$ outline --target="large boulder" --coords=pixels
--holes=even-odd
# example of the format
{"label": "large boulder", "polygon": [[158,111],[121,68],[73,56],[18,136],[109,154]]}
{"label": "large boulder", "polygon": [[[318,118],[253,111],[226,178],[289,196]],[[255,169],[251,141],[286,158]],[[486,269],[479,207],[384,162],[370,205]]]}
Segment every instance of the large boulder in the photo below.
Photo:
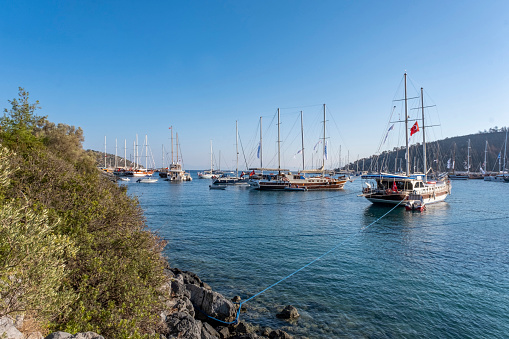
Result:
{"label": "large boulder", "polygon": [[222,321],[228,322],[235,321],[237,309],[233,303],[220,294],[209,289],[192,284],[187,284],[186,287],[191,294],[190,299],[194,306],[210,317],[213,317]]}
{"label": "large boulder", "polygon": [[171,314],[166,318],[166,322],[169,329],[168,338],[175,338],[198,339],[202,339],[202,328],[203,326],[201,322],[196,320],[190,315],[188,313],[180,312],[175,313]]}

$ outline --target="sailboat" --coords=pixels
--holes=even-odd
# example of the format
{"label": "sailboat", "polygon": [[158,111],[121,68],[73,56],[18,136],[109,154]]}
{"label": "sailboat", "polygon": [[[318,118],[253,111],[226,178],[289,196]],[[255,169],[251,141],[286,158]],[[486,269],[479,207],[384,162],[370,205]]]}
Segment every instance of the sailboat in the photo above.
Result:
{"label": "sailboat", "polygon": [[[371,173],[361,176],[364,181],[361,195],[374,204],[386,204],[399,205],[403,207],[407,204],[410,209],[418,208],[420,211],[423,205],[436,203],[445,200],[451,191],[451,184],[447,177],[441,177],[434,181],[428,181],[428,172],[426,162],[426,147],[425,132],[424,113],[423,90],[421,87],[422,130],[423,140],[423,153],[424,173],[410,174],[409,139],[407,93],[407,75],[405,72],[404,76],[405,96],[404,100],[405,104],[406,157],[406,173],[401,175],[386,173]],[[410,136],[419,130],[417,120],[410,131]]]}
{"label": "sailboat", "polygon": [[[508,133],[506,130],[506,135],[504,145],[504,149],[503,162],[502,171],[499,171],[499,174],[493,177],[492,181],[503,182],[509,182],[508,177],[509,179],[509,174],[508,170],[506,166],[507,150],[507,141]],[[499,162],[499,167],[500,165],[500,153],[498,158]]]}
{"label": "sailboat", "polygon": [[176,133],[176,162],[174,161],[173,146],[173,129],[174,128],[170,127],[171,133],[171,162],[168,169],[164,173],[160,173],[160,176],[165,177],[165,181],[177,182],[186,181],[192,181],[192,177],[191,177],[190,173],[185,172],[182,167],[182,160],[179,156],[179,152],[178,133]]}
{"label": "sailboat", "polygon": [[198,178],[201,179],[214,179],[220,176],[220,174],[214,171],[213,166],[213,156],[212,139],[210,142],[210,170],[201,172],[198,172]]}
{"label": "sailboat", "polygon": [[[326,106],[324,103],[323,108],[324,119],[323,124],[323,134],[322,143],[323,151],[321,168],[312,170],[303,170],[300,172],[295,174],[281,170],[280,159],[280,132],[279,128],[280,122],[280,112],[278,108],[278,173],[274,180],[270,178],[259,181],[257,189],[262,190],[282,190],[289,191],[312,190],[336,190],[343,189],[345,184],[348,180],[345,176],[335,177],[333,171],[325,171],[325,161],[327,157],[326,130]],[[302,144],[302,155],[304,158],[303,146]],[[301,126],[302,124],[302,111],[301,113]]]}
{"label": "sailboat", "polygon": [[239,155],[238,144],[238,124],[236,120],[236,175],[234,176],[222,175],[223,176],[217,178],[213,181],[213,185],[249,185],[249,179],[247,175],[246,176],[244,172],[242,172],[239,178],[238,169],[238,159]]}
{"label": "sailboat", "polygon": [[[156,178],[154,178],[150,175],[149,175],[144,176],[146,177],[140,178],[135,182],[140,183],[154,183],[158,181],[158,179]],[[146,134],[145,143],[145,149],[146,156],[145,154],[146,160],[145,168],[147,169],[148,163],[148,141],[147,136]]]}

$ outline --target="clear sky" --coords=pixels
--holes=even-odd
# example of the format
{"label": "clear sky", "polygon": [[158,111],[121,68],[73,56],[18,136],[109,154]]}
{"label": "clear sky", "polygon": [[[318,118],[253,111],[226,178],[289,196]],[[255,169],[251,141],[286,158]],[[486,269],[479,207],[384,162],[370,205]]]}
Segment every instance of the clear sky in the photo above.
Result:
{"label": "clear sky", "polygon": [[0,1],[0,107],[9,108],[8,100],[16,97],[18,86],[24,87],[43,106],[40,115],[48,115],[50,121],[83,127],[85,134],[84,148],[103,151],[106,136],[108,153],[115,153],[115,138],[118,142],[118,154],[123,155],[125,138],[131,155],[135,134],[142,140],[147,135],[157,166],[161,164],[162,145],[170,149],[170,125],[178,133],[186,169],[209,168],[211,139],[216,157],[221,150],[221,167],[235,168],[235,121],[238,120],[240,138],[250,166],[259,165],[254,154],[259,131],[259,116],[263,116],[264,144],[264,165],[273,164],[275,146],[273,118],[277,108],[281,108],[284,166],[299,166],[293,157],[300,146],[291,129],[300,130],[299,111],[304,110],[306,131],[308,159],[314,156],[311,150],[318,138],[323,103],[327,104],[330,150],[338,163],[340,145],[344,157],[349,151],[351,160],[373,154],[385,132],[394,97],[405,70],[416,88],[423,86],[436,105],[441,125],[435,135],[442,138],[473,133],[496,126],[509,126],[509,1],[224,1]]}

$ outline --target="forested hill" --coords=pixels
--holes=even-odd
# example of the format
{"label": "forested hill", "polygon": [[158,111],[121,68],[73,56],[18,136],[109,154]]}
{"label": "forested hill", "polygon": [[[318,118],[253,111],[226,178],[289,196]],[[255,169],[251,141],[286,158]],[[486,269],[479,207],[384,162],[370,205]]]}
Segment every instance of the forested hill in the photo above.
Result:
{"label": "forested hill", "polygon": [[[112,154],[106,153],[106,168],[114,168],[115,164],[119,167],[124,167],[124,163],[127,168],[134,167],[135,163],[129,160],[119,156],[116,156]],[[92,157],[94,158],[96,163],[98,167],[105,167],[105,156],[104,152],[89,150],[85,151]],[[140,164],[138,167],[143,168]]]}
{"label": "forested hill", "polygon": [[[497,159],[500,153],[503,162],[504,152],[504,146],[506,135],[507,127],[497,128],[496,127],[489,130],[473,134],[448,138],[433,142],[427,143],[427,168],[432,167],[434,171],[442,172],[447,170],[447,163],[450,158],[452,163],[455,158],[455,171],[465,171],[468,152],[468,144],[470,139],[470,171],[475,172],[479,172],[480,167],[484,160],[486,150],[487,171],[498,171],[499,167]],[[404,171],[405,148],[404,146],[390,151],[386,151],[381,154],[358,160],[358,169],[362,170],[364,162],[364,170],[369,171],[383,171],[394,172],[395,162],[398,169],[401,165]],[[421,144],[414,144],[410,148],[411,171],[423,171],[422,167],[423,151]],[[357,170],[357,161],[348,165],[350,170]]]}

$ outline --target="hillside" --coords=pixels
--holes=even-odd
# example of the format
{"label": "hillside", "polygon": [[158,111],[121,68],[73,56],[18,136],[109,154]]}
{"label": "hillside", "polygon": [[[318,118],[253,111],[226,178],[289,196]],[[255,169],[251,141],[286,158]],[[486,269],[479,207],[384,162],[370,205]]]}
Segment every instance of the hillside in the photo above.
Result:
{"label": "hillside", "polygon": [[[116,156],[112,154],[106,153],[106,168],[115,168],[115,164],[117,164],[117,167],[124,167],[124,163],[127,168],[133,168],[135,164],[129,160],[119,156]],[[101,152],[90,149],[86,151],[94,160],[98,167],[105,167],[105,156],[104,152]],[[138,167],[141,168],[145,168],[140,164]]]}
{"label": "hillside", "polygon": [[[498,156],[500,152],[503,160],[504,148],[507,126],[499,129],[495,128],[480,133],[448,138],[433,142],[427,143],[427,160],[428,168],[432,166],[433,170],[440,172],[447,171],[447,163],[449,159],[455,159],[455,171],[465,171],[468,151],[468,140],[470,140],[470,171],[475,172],[479,172],[480,166],[484,162],[486,142],[488,142],[486,157],[488,171],[498,171]],[[385,171],[393,172],[396,158],[396,166],[399,171],[400,164],[404,168],[405,146],[378,155],[374,155],[368,158],[363,158],[349,164],[349,170],[356,170],[358,165],[359,171],[363,169],[367,171],[377,171],[381,168]],[[419,144],[410,146],[410,155],[412,171],[423,171],[422,166],[422,145]]]}

